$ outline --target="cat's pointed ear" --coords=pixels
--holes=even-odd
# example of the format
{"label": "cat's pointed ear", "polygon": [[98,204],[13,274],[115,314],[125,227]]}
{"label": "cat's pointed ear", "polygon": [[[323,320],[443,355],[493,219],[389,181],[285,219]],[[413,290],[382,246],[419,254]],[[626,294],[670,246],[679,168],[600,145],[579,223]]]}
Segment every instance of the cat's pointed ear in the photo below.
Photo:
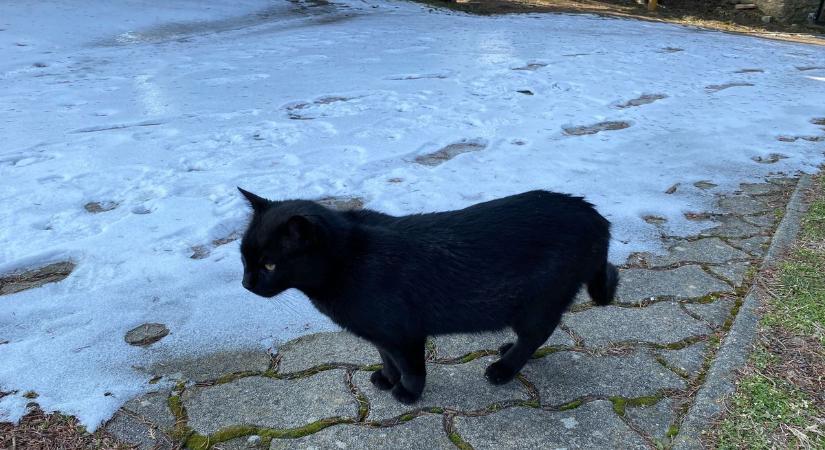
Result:
{"label": "cat's pointed ear", "polygon": [[289,218],[285,225],[286,237],[294,246],[317,243],[319,236],[319,230],[317,224],[309,217],[301,215],[296,215]]}
{"label": "cat's pointed ear", "polygon": [[243,189],[237,186],[237,188],[240,192],[247,200],[255,212],[264,210],[270,201],[254,194]]}

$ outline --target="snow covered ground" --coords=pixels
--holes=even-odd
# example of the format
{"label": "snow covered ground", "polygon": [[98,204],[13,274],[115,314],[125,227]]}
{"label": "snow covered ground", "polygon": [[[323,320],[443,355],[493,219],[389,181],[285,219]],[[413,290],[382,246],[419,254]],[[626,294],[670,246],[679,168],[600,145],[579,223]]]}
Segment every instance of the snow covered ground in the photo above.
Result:
{"label": "snow covered ground", "polygon": [[[823,142],[780,142],[777,137],[822,135],[810,119],[825,116],[825,49],[660,24],[569,15],[467,16],[394,1],[356,0],[331,5],[259,0],[120,1],[4,0],[0,10],[0,273],[71,259],[78,267],[65,281],[0,298],[0,343],[0,390],[19,392],[0,399],[0,421],[17,419],[24,411],[24,391],[35,390],[42,408],[74,414],[93,429],[132,396],[149,390],[148,375],[139,369],[159,360],[222,350],[270,348],[295,335],[332,328],[297,291],[267,301],[242,290],[237,243],[214,245],[242,229],[248,213],[235,185],[272,198],[361,196],[368,207],[396,214],[452,209],[528,189],[542,188],[584,195],[614,222],[613,260],[622,261],[632,251],[657,250],[656,231],[641,218],[649,214],[666,217],[674,235],[696,231],[681,213],[710,209],[711,196],[692,185],[703,179],[718,185],[712,192],[732,191],[739,182],[757,180],[771,171],[813,171],[823,160]],[[147,350],[124,344],[124,331],[144,322],[164,322],[172,334]],[[415,158],[445,148],[473,150],[436,165],[419,164]],[[596,134],[578,135],[570,128],[607,122],[626,122]],[[117,207],[94,215],[83,208],[89,201]],[[624,104],[645,94],[649,103],[633,106]],[[680,182],[675,194],[664,192]]]}

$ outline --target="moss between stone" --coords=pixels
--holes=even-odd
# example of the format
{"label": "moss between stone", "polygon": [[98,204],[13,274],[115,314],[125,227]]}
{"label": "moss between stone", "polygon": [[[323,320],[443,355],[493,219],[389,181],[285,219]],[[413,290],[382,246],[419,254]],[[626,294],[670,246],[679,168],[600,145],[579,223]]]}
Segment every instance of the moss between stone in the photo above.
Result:
{"label": "moss between stone", "polygon": [[560,351],[565,350],[565,347],[557,346],[548,346],[539,348],[533,355],[531,359],[536,359],[541,358],[546,356]]}
{"label": "moss between stone", "polygon": [[190,432],[190,435],[185,439],[186,447],[195,450],[207,450],[216,444],[243,437],[254,435],[260,436],[262,443],[266,442],[267,448],[273,439],[294,439],[304,437],[313,434],[330,426],[348,423],[354,423],[352,419],[346,418],[334,417],[319,420],[300,427],[287,429],[278,429],[266,428],[244,425],[226,427],[208,436],[204,436],[194,432]]}
{"label": "moss between stone", "polygon": [[664,396],[660,394],[655,395],[638,397],[637,398],[611,397],[610,398],[611,403],[612,401],[614,412],[624,418],[627,407],[645,407],[654,405],[660,401]]}
{"label": "moss between stone", "polygon": [[448,437],[455,446],[461,450],[474,450],[472,446],[461,438],[461,437],[457,432],[453,431],[454,432],[449,433]]}
{"label": "moss between stone", "polygon": [[706,339],[706,336],[691,336],[679,341],[675,342],[666,344],[653,344],[654,349],[655,348],[671,350],[680,350],[703,340]]}
{"label": "moss between stone", "polygon": [[239,372],[227,374],[221,376],[214,381],[215,386],[216,385],[228,383],[239,379],[253,376],[262,375],[262,372],[256,371],[242,371],[244,372]]}
{"label": "moss between stone", "polygon": [[671,366],[661,355],[655,355],[654,358],[658,363],[667,369],[673,372],[679,376],[685,379],[689,379],[691,375],[684,370],[678,367]]}
{"label": "moss between stone", "polygon": [[679,426],[675,424],[672,424],[668,429],[666,433],[666,436],[671,439],[673,439],[679,432]]}
{"label": "moss between stone", "polygon": [[579,407],[585,403],[582,399],[578,399],[564,404],[558,407],[559,411],[566,411],[575,409]]}
{"label": "moss between stone", "polygon": [[456,362],[459,363],[467,363],[472,361],[481,357],[498,354],[496,352],[492,352],[488,350],[481,350],[469,353],[459,358]]}

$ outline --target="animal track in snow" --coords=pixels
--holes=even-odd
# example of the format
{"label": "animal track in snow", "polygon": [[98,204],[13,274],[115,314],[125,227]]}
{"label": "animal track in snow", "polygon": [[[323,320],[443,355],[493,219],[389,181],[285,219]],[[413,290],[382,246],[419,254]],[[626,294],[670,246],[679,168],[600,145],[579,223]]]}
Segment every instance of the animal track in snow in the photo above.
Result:
{"label": "animal track in snow", "polygon": [[486,141],[475,139],[477,140],[464,140],[450,144],[434,152],[422,155],[415,158],[415,162],[427,166],[436,166],[448,161],[461,154],[466,153],[480,151],[487,147]]}
{"label": "animal track in snow", "polygon": [[630,122],[622,121],[606,121],[591,125],[581,126],[575,126],[563,127],[564,134],[574,136],[578,136],[595,134],[604,131],[612,131],[624,129],[631,126]]}
{"label": "animal track in snow", "polygon": [[624,109],[626,108],[639,106],[652,103],[654,102],[669,97],[664,94],[645,94],[639,97],[628,101],[622,104],[617,105],[617,108]]}

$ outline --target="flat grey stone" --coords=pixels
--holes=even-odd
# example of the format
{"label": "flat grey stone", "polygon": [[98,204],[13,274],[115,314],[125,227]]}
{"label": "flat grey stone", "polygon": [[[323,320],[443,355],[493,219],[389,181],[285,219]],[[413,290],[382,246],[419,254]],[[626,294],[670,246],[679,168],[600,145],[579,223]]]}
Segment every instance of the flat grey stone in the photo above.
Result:
{"label": "flat grey stone", "polygon": [[169,390],[159,392],[149,393],[131,400],[126,403],[105,426],[105,430],[121,441],[136,445],[139,450],[147,450],[170,449],[174,447],[173,442],[166,432],[173,428],[175,420],[167,405]]}
{"label": "flat grey stone", "polygon": [[355,450],[368,449],[418,449],[455,450],[455,446],[449,439],[443,427],[441,415],[426,415],[392,427],[384,428],[374,428],[350,425],[339,425],[326,428],[309,436],[298,439],[273,439],[269,450],[286,450],[291,449],[302,450],[341,449],[351,449]]}
{"label": "flat grey stone", "polygon": [[678,350],[658,350],[657,352],[665,361],[670,366],[681,370],[692,378],[699,373],[702,367],[707,348],[707,342],[701,341],[697,343]]}
{"label": "flat grey stone", "polygon": [[455,417],[455,428],[459,435],[477,450],[506,448],[522,450],[551,449],[644,449],[648,448],[644,440],[616,416],[609,401],[597,400],[583,405],[572,410],[553,412],[528,408],[510,408],[490,415],[478,417]]}
{"label": "flat grey stone", "polygon": [[156,323],[145,323],[132,329],[127,332],[124,338],[128,344],[136,346],[148,346],[160,340],[169,334],[169,329],[164,324]]}
{"label": "flat grey stone", "polygon": [[[516,334],[509,329],[503,331],[471,334],[461,334],[438,336],[433,338],[436,348],[436,355],[438,359],[450,359],[459,357],[478,350],[496,350],[505,343],[510,342],[515,342],[516,338]],[[574,345],[574,340],[563,330],[558,327],[542,346],[570,346]]]}
{"label": "flat grey stone", "polygon": [[669,254],[662,256],[658,255],[654,255],[648,258],[648,262],[651,267],[669,266],[683,262],[714,263],[723,263],[727,261],[738,259],[748,259],[749,255],[727,244],[718,237],[700,239],[695,241],[682,241],[677,243],[669,248]]}
{"label": "flat grey stone", "polygon": [[626,408],[626,418],[641,429],[650,436],[658,440],[665,440],[668,431],[675,418],[674,406],[674,402],[667,398],[665,398],[653,405],[638,407],[630,407]]}
{"label": "flat grey stone", "polygon": [[645,307],[633,308],[614,306],[599,307],[568,315],[565,320],[567,326],[583,338],[586,346],[599,347],[618,342],[637,342],[670,343],[680,341],[690,336],[705,335],[712,331],[706,324],[685,313],[675,302],[659,302]]}
{"label": "flat grey stone", "polygon": [[740,186],[740,190],[743,194],[754,196],[772,194],[777,193],[782,191],[782,187],[775,184],[769,183],[741,183]]}
{"label": "flat grey stone", "polygon": [[686,303],[684,306],[691,312],[697,315],[711,324],[716,327],[721,327],[727,319],[733,306],[733,301],[728,299],[719,299],[710,303]]}
{"label": "flat grey stone", "polygon": [[732,238],[743,237],[748,237],[760,234],[763,230],[759,227],[747,222],[736,216],[730,215],[726,215],[713,219],[721,223],[713,228],[700,232],[700,236],[716,236]]}
{"label": "flat grey stone", "polygon": [[637,269],[628,269],[620,271],[620,280],[617,292],[617,301],[624,303],[635,303],[660,297],[677,298],[698,298],[714,292],[727,292],[731,290],[730,286],[704,272],[698,265],[686,265],[675,269],[659,270]]}
{"label": "flat grey stone", "polygon": [[426,385],[421,399],[413,405],[404,405],[394,399],[389,391],[382,391],[375,388],[369,380],[371,372],[359,370],[353,378],[354,383],[370,402],[369,420],[382,420],[395,417],[409,411],[424,407],[439,407],[465,411],[478,410],[497,402],[508,400],[529,400],[529,394],[520,382],[514,381],[502,386],[494,386],[487,381],[484,375],[485,368],[498,358],[495,357],[486,357],[462,364],[427,364],[427,376]]}
{"label": "flat grey stone", "polygon": [[772,212],[764,214],[751,216],[748,216],[745,220],[750,223],[760,227],[767,228],[771,227],[775,225],[777,221],[776,215]]}
{"label": "flat grey stone", "polygon": [[557,406],[588,395],[595,396],[621,396],[631,398],[653,395],[664,389],[682,389],[687,385],[683,379],[657,362],[651,355],[643,352],[636,352],[628,356],[595,356],[573,351],[555,352],[543,358],[529,361],[522,372],[525,377],[534,384],[539,391],[543,405]]}
{"label": "flat grey stone", "polygon": [[149,369],[153,375],[162,376],[177,379],[196,381],[214,380],[224,375],[240,372],[250,371],[263,372],[269,367],[270,355],[264,351],[242,351],[238,352],[219,352],[196,358],[167,360],[154,363]]}
{"label": "flat grey stone", "polygon": [[733,243],[753,255],[760,256],[764,255],[771,240],[771,238],[767,236],[756,236],[749,238],[736,241]]}
{"label": "flat grey stone", "polygon": [[706,266],[710,271],[724,278],[732,283],[737,287],[741,285],[744,280],[745,275],[751,263],[747,261],[738,261],[736,262],[729,262],[724,264],[713,266]]}
{"label": "flat grey stone", "polygon": [[753,197],[745,195],[731,195],[733,196],[724,197],[719,200],[719,207],[727,212],[731,212],[735,214],[748,215],[763,213],[771,209],[771,207],[759,197]]}
{"label": "flat grey stone", "polygon": [[279,347],[278,354],[282,357],[278,369],[279,373],[285,373],[296,372],[327,363],[344,363],[358,365],[364,365],[381,364],[381,358],[373,345],[347,332],[328,332],[304,336],[289,342]]}
{"label": "flat grey stone", "polygon": [[211,434],[223,428],[235,425],[248,425],[273,428],[292,428],[302,426],[327,417],[355,417],[358,405],[345,384],[343,370],[329,370],[305,378],[290,380],[281,380],[255,376],[242,378],[229,383],[206,387],[194,387],[185,391],[182,399],[188,413],[189,425],[200,434]]}

